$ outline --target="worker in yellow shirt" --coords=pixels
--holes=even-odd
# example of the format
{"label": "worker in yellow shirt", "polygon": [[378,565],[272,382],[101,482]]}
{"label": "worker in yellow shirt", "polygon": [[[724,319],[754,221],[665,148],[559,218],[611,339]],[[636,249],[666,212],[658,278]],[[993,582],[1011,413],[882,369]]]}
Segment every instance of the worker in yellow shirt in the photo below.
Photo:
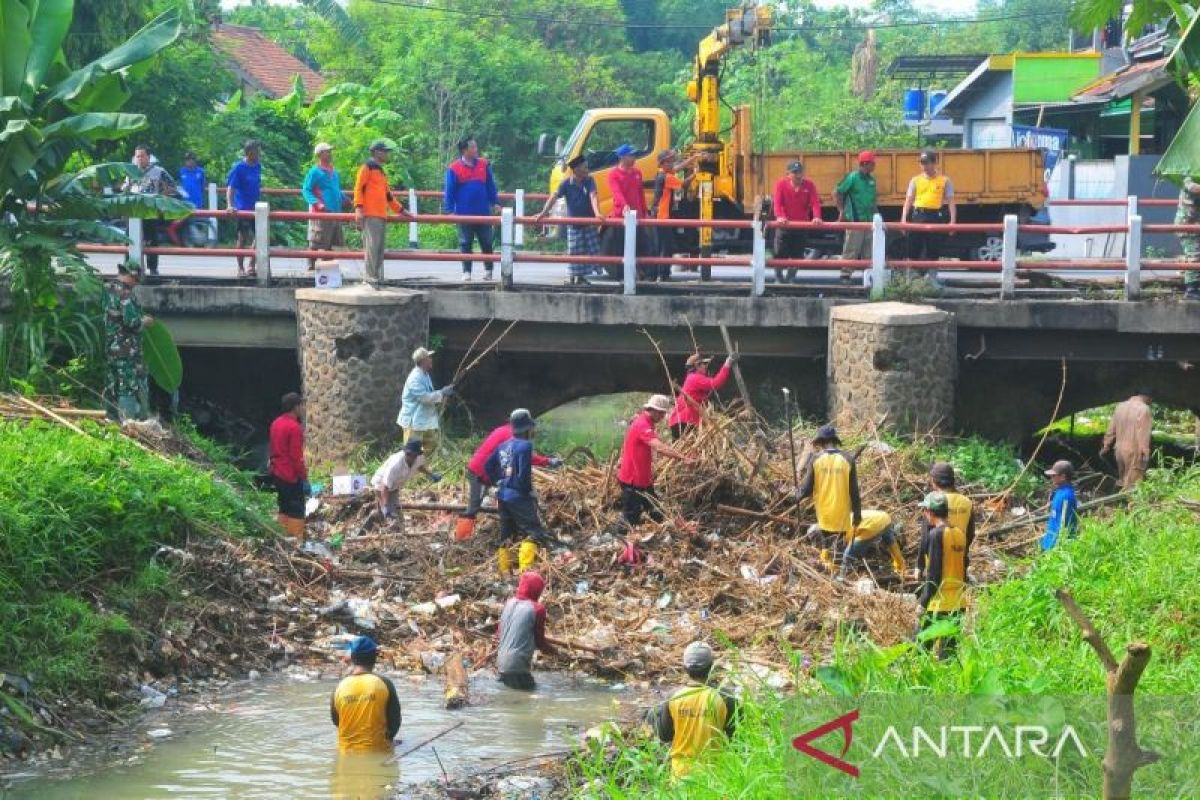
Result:
{"label": "worker in yellow shirt", "polygon": [[[921,608],[919,631],[941,620],[952,620],[961,623],[966,601],[966,561],[967,545],[965,532],[949,523],[949,503],[944,492],[930,492],[920,504],[928,529],[922,548],[928,555],[928,561],[920,576],[918,603]],[[947,658],[956,648],[957,638],[940,638],[924,642],[923,647],[929,648],[936,640],[939,658]]]}
{"label": "worker in yellow shirt", "polygon": [[[976,523],[973,500],[956,490],[956,475],[952,465],[945,462],[936,462],[930,467],[929,476],[931,490],[943,493],[946,497],[948,504],[948,524],[965,532],[967,548],[964,558],[964,574],[969,575],[969,555],[976,531]],[[928,524],[922,518],[920,528],[920,544],[918,548],[917,563],[918,570],[924,570],[927,565],[928,555],[923,548],[928,530]]]}
{"label": "worker in yellow shirt", "polygon": [[825,425],[818,430],[813,440],[815,451],[804,466],[802,483],[797,494],[797,500],[811,499],[814,506],[817,528],[825,534],[852,537],[853,530],[862,522],[861,501],[855,464],[852,458],[840,449],[841,441],[833,425]]}
{"label": "worker in yellow shirt", "polygon": [[[900,220],[902,224],[908,222],[935,225],[946,224],[955,225],[957,220],[957,207],[953,183],[949,177],[939,172],[937,153],[930,151],[920,153],[919,162],[923,171],[911,179],[908,186]],[[924,231],[905,231],[908,241],[908,260],[939,261],[946,234]],[[938,287],[936,270],[924,268],[914,270],[913,274],[924,277]]]}
{"label": "worker in yellow shirt", "polygon": [[[842,556],[838,579],[844,579],[851,558],[863,558],[868,550],[881,544],[886,548],[890,556],[893,569],[898,576],[903,576],[905,566],[902,552],[889,514],[881,510],[873,509],[864,509],[861,516],[861,523],[853,528],[845,537],[846,544]],[[823,560],[827,561],[828,551],[823,551]],[[810,535],[820,531],[815,532],[810,528]]]}
{"label": "worker in yellow shirt", "polygon": [[391,752],[395,738],[401,725],[401,709],[397,693],[392,681],[373,672],[378,654],[378,646],[370,637],[360,636],[351,641],[348,652],[351,669],[350,675],[339,682],[331,697],[330,709],[332,722],[338,728],[338,746],[341,753]]}
{"label": "worker in yellow shirt", "polygon": [[678,690],[654,711],[654,727],[660,740],[670,745],[671,772],[674,779],[679,779],[689,774],[704,751],[709,749],[734,733],[737,707],[734,696],[708,685],[714,657],[711,647],[704,642],[696,641],[688,645],[683,654],[683,663],[690,684]]}

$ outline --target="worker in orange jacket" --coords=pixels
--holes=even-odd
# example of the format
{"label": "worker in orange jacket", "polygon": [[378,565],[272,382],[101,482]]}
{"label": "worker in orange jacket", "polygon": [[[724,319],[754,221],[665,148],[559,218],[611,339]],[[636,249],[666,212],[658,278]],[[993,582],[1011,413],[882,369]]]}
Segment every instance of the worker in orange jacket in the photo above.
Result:
{"label": "worker in orange jacket", "polygon": [[370,144],[370,156],[358,171],[354,186],[353,199],[356,221],[362,230],[365,261],[364,272],[366,282],[374,288],[378,288],[378,284],[383,278],[383,263],[386,244],[386,222],[390,211],[403,218],[411,218],[391,192],[383,166],[389,159],[393,148],[388,140],[380,139]]}

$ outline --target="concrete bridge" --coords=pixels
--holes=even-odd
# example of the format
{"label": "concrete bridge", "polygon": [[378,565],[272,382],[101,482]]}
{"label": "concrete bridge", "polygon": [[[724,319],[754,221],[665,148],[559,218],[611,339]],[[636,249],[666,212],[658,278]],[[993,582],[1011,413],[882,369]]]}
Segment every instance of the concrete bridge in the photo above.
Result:
{"label": "concrete bridge", "polygon": [[[328,413],[380,417],[377,435],[391,434],[409,352],[429,339],[441,350],[436,377],[447,381],[477,336],[476,354],[516,321],[495,352],[470,372],[460,391],[478,423],[487,425],[521,404],[539,413],[579,397],[626,391],[663,391],[668,387],[663,360],[678,381],[683,356],[697,346],[709,353],[723,353],[719,324],[726,324],[743,355],[743,369],[760,405],[779,404],[781,386],[792,388],[806,414],[824,417],[830,409],[839,370],[863,360],[867,372],[856,379],[889,387],[888,392],[928,391],[933,398],[942,379],[952,387],[950,407],[915,423],[1019,441],[1049,421],[1061,388],[1064,362],[1067,376],[1060,415],[1123,398],[1139,384],[1149,383],[1163,403],[1200,412],[1200,347],[1200,305],[1174,302],[931,300],[951,340],[946,355],[921,350],[929,345],[863,341],[860,353],[853,333],[831,359],[831,320],[880,306],[848,300],[804,297],[636,296],[560,292],[439,289],[373,291],[355,288],[332,290],[212,286],[153,286],[138,289],[149,312],[167,322],[188,354],[189,381],[236,381],[243,392],[277,397],[272,376],[285,371],[294,387],[300,363],[307,394],[346,395]],[[369,382],[355,393],[342,386],[369,374]]]}

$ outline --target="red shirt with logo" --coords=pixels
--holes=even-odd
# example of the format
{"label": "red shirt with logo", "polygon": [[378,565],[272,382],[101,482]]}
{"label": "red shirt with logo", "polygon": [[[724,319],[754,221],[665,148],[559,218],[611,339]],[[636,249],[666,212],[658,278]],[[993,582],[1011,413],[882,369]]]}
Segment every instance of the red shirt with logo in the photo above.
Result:
{"label": "red shirt with logo", "polygon": [[648,216],[643,187],[643,176],[640,170],[636,167],[626,170],[618,166],[609,171],[608,182],[613,201],[612,210],[612,216],[622,217],[627,207],[636,211],[641,219]]}
{"label": "red shirt with logo", "polygon": [[640,489],[652,488],[654,482],[652,466],[652,455],[651,444],[659,439],[655,429],[654,423],[648,411],[642,411],[632,421],[627,431],[624,441],[618,477],[618,482]]}
{"label": "red shirt with logo", "polygon": [[813,220],[821,218],[821,206],[819,194],[814,183],[809,178],[803,178],[799,186],[795,186],[790,177],[786,176],[776,182],[773,197],[773,210],[776,218],[796,222]]}

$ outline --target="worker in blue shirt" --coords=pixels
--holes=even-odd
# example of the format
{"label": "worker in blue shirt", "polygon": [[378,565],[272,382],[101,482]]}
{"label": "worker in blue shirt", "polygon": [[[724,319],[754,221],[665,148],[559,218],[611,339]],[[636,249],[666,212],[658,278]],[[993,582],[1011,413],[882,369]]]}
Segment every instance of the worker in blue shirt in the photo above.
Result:
{"label": "worker in blue shirt", "polygon": [[521,535],[525,536],[518,549],[518,571],[523,572],[531,567],[536,559],[539,543],[549,546],[557,543],[555,539],[542,525],[533,491],[532,475],[534,454],[532,439],[536,426],[534,418],[526,411],[522,414],[514,413],[511,419],[512,437],[497,448],[488,460],[485,469],[490,482],[497,487],[500,524],[500,539],[497,557],[499,571],[503,575],[511,569],[510,543],[515,543]]}
{"label": "worker in blue shirt", "polygon": [[1041,546],[1043,551],[1053,548],[1064,534],[1068,538],[1074,538],[1077,532],[1078,520],[1076,493],[1072,481],[1074,474],[1074,467],[1070,461],[1058,460],[1044,474],[1050,478],[1054,486],[1050,504],[1050,512],[1045,533],[1041,540]]}
{"label": "worker in blue shirt", "polygon": [[[487,159],[481,157],[478,142],[472,137],[465,137],[457,145],[460,157],[448,166],[445,177],[443,207],[444,213],[465,216],[489,216],[498,212],[498,191],[491,165]],[[474,241],[478,240],[481,253],[492,254],[494,243],[492,223],[463,223],[457,224],[460,251],[467,257],[462,261],[463,279],[469,281],[472,274],[472,262],[470,258]],[[491,280],[493,276],[493,261],[485,261],[484,266],[484,280]]]}
{"label": "worker in blue shirt", "polygon": [[[190,151],[184,154],[183,165],[178,172],[178,187],[182,194],[182,198],[196,208],[205,208],[205,197],[206,173],[204,167],[198,164],[195,154]],[[182,245],[179,230],[187,224],[189,234],[192,234],[192,223],[197,222],[202,226],[203,222],[189,216],[174,220],[167,228],[167,234],[174,244]],[[193,237],[189,235],[190,242]]]}

